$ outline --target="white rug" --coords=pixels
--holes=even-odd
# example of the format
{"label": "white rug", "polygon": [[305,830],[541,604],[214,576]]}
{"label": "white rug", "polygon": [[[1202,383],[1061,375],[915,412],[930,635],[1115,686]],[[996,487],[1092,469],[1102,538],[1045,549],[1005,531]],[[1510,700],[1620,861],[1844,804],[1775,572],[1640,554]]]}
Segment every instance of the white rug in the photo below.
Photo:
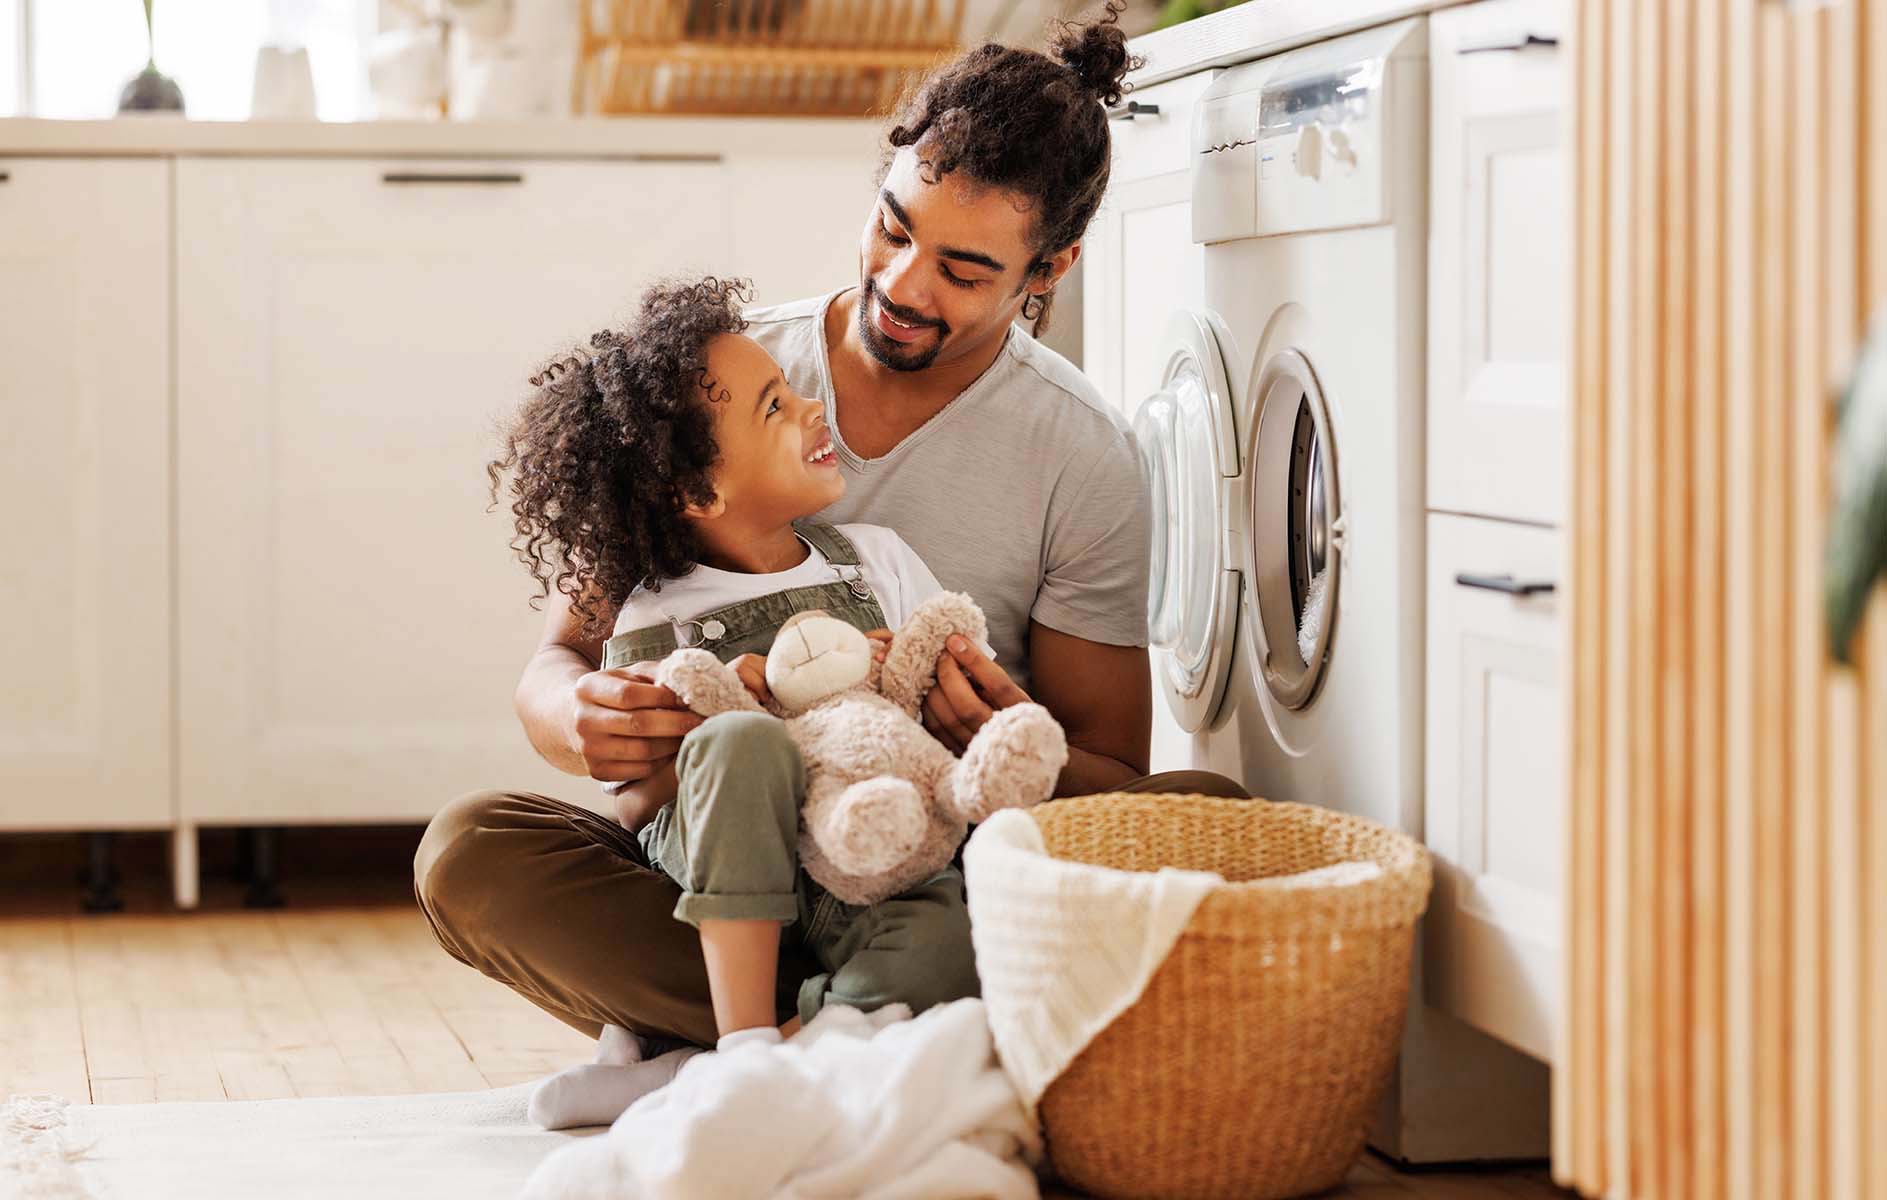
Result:
{"label": "white rug", "polygon": [[514,1199],[539,1162],[553,1150],[604,1129],[551,1133],[534,1127],[526,1118],[529,1084],[483,1092],[408,1096],[82,1106],[16,1099],[0,1110],[0,1196],[10,1200],[312,1200],[404,1200],[438,1196],[457,1200]]}

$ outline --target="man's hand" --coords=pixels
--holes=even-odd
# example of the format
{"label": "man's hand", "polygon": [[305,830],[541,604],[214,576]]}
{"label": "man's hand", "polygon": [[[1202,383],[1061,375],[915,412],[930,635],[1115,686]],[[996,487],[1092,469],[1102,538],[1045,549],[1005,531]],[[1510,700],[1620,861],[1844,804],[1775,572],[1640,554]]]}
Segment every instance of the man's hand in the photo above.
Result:
{"label": "man's hand", "polygon": [[977,731],[999,710],[1031,700],[1003,669],[959,634],[949,637],[944,654],[938,659],[937,682],[923,701],[923,725],[955,754],[963,754]]}
{"label": "man's hand", "polygon": [[573,704],[571,749],[580,755],[590,777],[603,782],[641,781],[650,777],[674,760],[682,738],[704,720],[688,709],[673,692],[652,682],[652,664],[637,664],[631,667],[589,672],[576,681]]}

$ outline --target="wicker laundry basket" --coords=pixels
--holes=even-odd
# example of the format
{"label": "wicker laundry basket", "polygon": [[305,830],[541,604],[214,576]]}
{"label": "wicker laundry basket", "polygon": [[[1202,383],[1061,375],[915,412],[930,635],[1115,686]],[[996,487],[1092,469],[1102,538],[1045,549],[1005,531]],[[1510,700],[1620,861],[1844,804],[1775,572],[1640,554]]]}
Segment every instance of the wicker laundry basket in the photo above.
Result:
{"label": "wicker laundry basket", "polygon": [[[1310,806],[1189,796],[1120,794],[1051,802],[1032,810],[1051,856],[1119,869],[1144,872],[1167,866],[1219,873],[1227,882],[1208,895],[1137,1003],[1105,1028],[1043,1094],[1040,1109],[1051,1159],[1065,1181],[1102,1197],[1266,1197],[1299,1196],[1337,1185],[1362,1149],[1368,1123],[1396,1060],[1404,1020],[1415,922],[1425,906],[1430,884],[1428,854],[1412,839],[1356,817]],[[1260,882],[1339,863],[1367,861],[1382,868],[1372,879],[1328,887],[1290,887]]]}

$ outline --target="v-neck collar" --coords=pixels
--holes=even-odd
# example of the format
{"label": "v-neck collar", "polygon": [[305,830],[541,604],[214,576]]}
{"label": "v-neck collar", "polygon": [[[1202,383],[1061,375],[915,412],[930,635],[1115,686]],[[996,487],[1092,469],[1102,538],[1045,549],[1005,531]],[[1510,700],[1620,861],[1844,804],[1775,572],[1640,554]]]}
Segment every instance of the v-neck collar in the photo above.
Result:
{"label": "v-neck collar", "polygon": [[831,292],[815,313],[819,382],[827,399],[828,426],[841,459],[855,470],[885,464],[906,453],[927,437],[963,406],[964,400],[983,387],[990,386],[999,366],[1011,352],[1012,343],[1019,331],[1012,322],[1002,345],[989,367],[940,410],[878,457],[867,459],[854,452],[844,438],[837,412],[836,390],[830,363],[830,351],[826,336],[826,322],[831,304],[851,286]]}

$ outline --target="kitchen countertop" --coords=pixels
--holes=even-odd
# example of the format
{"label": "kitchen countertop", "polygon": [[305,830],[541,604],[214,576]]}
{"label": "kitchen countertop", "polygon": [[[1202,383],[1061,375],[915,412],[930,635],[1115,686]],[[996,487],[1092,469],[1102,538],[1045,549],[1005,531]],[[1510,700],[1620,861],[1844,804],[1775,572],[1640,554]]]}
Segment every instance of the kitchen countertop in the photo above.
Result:
{"label": "kitchen countertop", "polygon": [[1132,40],[1131,51],[1146,58],[1145,66],[1128,77],[1131,83],[1144,86],[1211,67],[1245,62],[1338,35],[1451,6],[1463,0],[1257,0]]}
{"label": "kitchen countertop", "polygon": [[507,121],[365,122],[276,121],[194,121],[178,116],[141,115],[94,121],[0,118],[0,156],[173,156],[549,158],[677,158],[730,156],[876,156],[882,127],[881,120],[777,117],[581,117]]}

